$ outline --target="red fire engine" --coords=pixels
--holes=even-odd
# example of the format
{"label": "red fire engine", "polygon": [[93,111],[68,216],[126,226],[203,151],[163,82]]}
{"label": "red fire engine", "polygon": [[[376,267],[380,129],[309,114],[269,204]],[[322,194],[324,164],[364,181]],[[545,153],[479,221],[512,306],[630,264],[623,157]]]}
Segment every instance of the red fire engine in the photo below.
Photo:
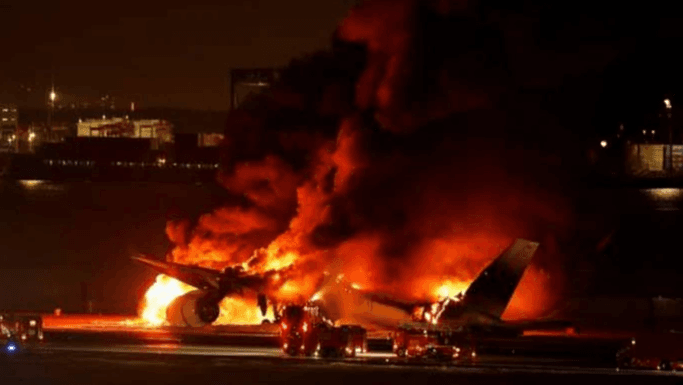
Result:
{"label": "red fire engine", "polygon": [[402,326],[393,334],[393,351],[398,357],[419,358],[429,358],[451,360],[456,360],[464,362],[472,362],[476,357],[475,344],[471,334],[460,331],[453,331],[446,329],[441,329],[426,325],[407,324]]}
{"label": "red fire engine", "polygon": [[303,355],[307,356],[318,355],[324,357],[353,357],[358,353],[367,352],[367,335],[366,330],[359,326],[353,325],[336,326],[320,314],[318,307],[295,305],[290,305],[283,308],[280,319],[282,346],[284,352],[290,356]]}

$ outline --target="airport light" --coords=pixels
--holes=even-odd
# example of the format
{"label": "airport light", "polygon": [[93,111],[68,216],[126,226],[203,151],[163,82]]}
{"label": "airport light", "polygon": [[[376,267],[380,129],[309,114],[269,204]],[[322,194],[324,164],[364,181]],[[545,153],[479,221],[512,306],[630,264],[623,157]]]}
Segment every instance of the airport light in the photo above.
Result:
{"label": "airport light", "polygon": [[603,148],[607,147],[607,143],[608,144],[606,140],[602,140],[600,143],[601,147],[603,147]]}

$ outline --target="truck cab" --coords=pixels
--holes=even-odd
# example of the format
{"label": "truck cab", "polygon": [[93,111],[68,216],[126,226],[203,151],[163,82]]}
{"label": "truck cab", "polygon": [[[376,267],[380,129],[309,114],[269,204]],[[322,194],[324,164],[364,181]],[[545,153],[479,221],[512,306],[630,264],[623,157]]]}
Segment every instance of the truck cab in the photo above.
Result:
{"label": "truck cab", "polygon": [[353,357],[358,353],[367,352],[367,333],[365,329],[357,325],[348,325],[334,326],[332,322],[321,315],[318,308],[313,306],[289,305],[282,309],[280,320],[280,328],[283,353],[292,356],[300,355],[309,356],[316,355],[324,357]]}

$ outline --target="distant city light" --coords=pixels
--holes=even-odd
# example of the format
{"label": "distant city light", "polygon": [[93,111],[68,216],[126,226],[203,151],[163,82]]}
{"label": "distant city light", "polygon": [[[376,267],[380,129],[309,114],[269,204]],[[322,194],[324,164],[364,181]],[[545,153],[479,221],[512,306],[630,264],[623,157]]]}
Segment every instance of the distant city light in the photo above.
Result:
{"label": "distant city light", "polygon": [[607,145],[608,144],[607,141],[604,140],[600,142],[601,147],[605,148]]}
{"label": "distant city light", "polygon": [[50,99],[53,103],[54,102],[57,96],[56,92],[53,89],[50,94]]}
{"label": "distant city light", "polygon": [[651,134],[654,135],[655,134],[655,130],[651,130]]}
{"label": "distant city light", "polygon": [[643,135],[646,135],[646,130],[642,130]]}
{"label": "distant city light", "polygon": [[667,109],[671,109],[671,103],[669,99],[667,98],[668,99],[664,99],[664,103]]}
{"label": "distant city light", "polygon": [[34,132],[31,132],[29,135],[29,136],[28,140],[31,141],[33,141],[35,139],[36,135]]}

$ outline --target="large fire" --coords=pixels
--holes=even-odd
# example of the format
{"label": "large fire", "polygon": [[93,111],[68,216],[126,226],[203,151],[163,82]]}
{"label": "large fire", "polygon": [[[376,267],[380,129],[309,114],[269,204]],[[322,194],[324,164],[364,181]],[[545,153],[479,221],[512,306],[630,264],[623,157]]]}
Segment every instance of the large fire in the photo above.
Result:
{"label": "large fire", "polygon": [[[165,324],[166,320],[166,310],[173,300],[182,295],[196,289],[173,278],[160,274],[157,277],[155,282],[147,291],[144,297],[140,317],[148,324],[157,326]],[[272,307],[268,311],[264,317],[256,305],[254,298],[227,297],[222,300],[219,305],[220,309],[220,315],[214,324],[256,324],[261,323],[263,319],[273,319]]]}
{"label": "large fire", "polygon": [[195,289],[194,287],[185,284],[171,277],[161,274],[157,276],[155,283],[147,290],[144,296],[140,315],[143,320],[153,325],[163,325],[166,321],[166,309],[174,299],[182,295]]}
{"label": "large fire", "polygon": [[[495,45],[443,45],[421,40],[431,36],[439,42],[446,31],[467,41],[469,33],[439,29],[461,25],[460,12],[469,4],[458,0],[430,2],[370,0],[351,12],[335,35],[340,44],[334,51],[293,63],[270,93],[260,95],[258,102],[230,114],[224,147],[224,160],[217,179],[236,198],[232,203],[201,216],[193,227],[189,221],[170,221],[165,231],[175,246],[169,257],[175,262],[219,269],[239,264],[252,273],[280,271],[280,286],[269,295],[280,303],[311,298],[324,271],[341,274],[367,290],[379,290],[410,299],[436,300],[463,292],[480,271],[518,236],[540,242],[543,258],[555,257],[551,239],[568,227],[570,212],[554,186],[540,186],[544,181],[561,179],[545,150],[555,157],[555,146],[543,144],[547,127],[540,123],[534,132],[511,103],[503,112],[494,109],[475,114],[475,109],[493,108],[487,94],[501,88],[491,84],[500,74],[495,59],[480,65],[475,63],[479,51],[500,49]],[[550,275],[538,266],[529,267],[503,317],[520,318],[538,316],[552,303]],[[161,275],[145,295],[142,317],[152,323],[161,323],[168,303],[192,288]],[[240,297],[222,301],[220,322],[257,323],[262,320],[253,299]],[[430,21],[451,18],[456,21],[431,28]],[[539,140],[531,145],[514,143],[510,146],[505,140]],[[462,25],[484,27],[476,17]],[[366,50],[357,57],[356,45],[362,45]]]}

